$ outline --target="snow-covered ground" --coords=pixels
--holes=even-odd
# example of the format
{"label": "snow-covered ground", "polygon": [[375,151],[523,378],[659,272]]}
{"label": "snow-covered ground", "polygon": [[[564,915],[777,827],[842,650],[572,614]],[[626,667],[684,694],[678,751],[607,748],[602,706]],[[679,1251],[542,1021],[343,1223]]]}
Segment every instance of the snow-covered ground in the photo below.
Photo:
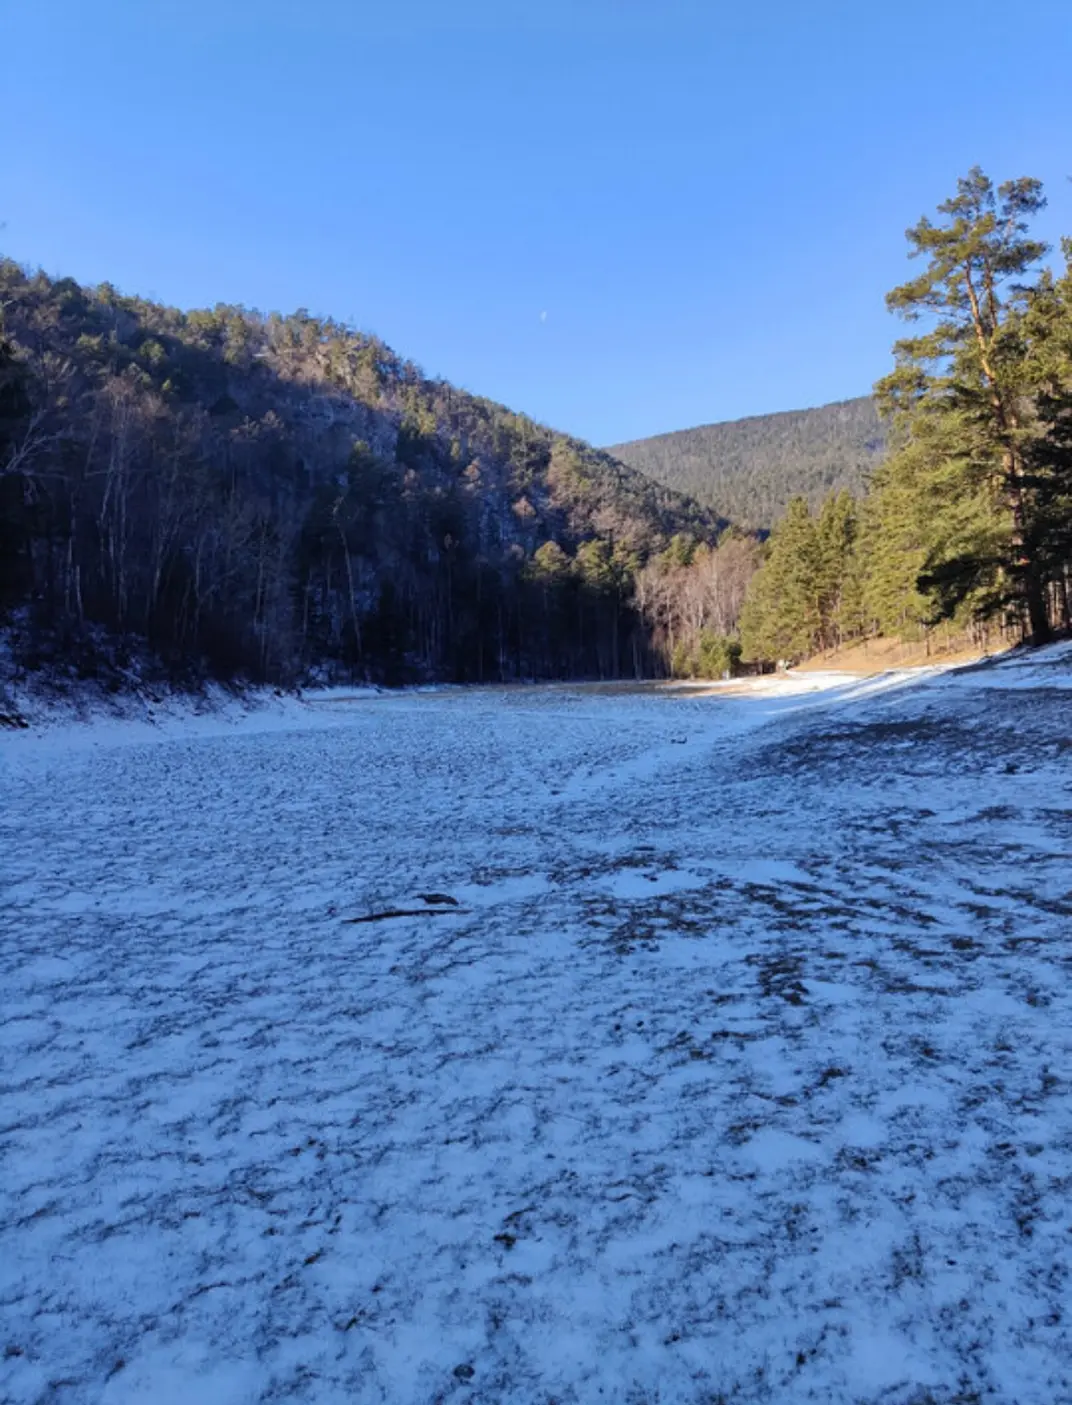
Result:
{"label": "snow-covered ground", "polygon": [[243,1405],[247,1402],[785,1402],[1055,1402],[1072,1400],[1072,660],[1068,646],[989,669],[757,689],[752,697],[530,688],[334,700],[0,736],[3,1023],[0,1027],[0,1401],[94,1405]]}

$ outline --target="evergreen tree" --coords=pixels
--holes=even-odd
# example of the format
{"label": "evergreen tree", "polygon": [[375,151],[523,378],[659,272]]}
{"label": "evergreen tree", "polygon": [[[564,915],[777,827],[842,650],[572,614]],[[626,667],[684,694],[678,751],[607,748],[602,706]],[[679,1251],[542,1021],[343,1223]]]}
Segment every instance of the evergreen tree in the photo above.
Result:
{"label": "evergreen tree", "polygon": [[978,167],[958,182],[957,194],[939,207],[939,222],[924,218],[906,232],[913,257],[927,260],[923,272],[887,295],[888,307],[913,323],[927,318],[926,330],[895,343],[896,369],[876,387],[883,407],[893,418],[910,457],[893,459],[889,474],[906,468],[924,482],[929,508],[948,514],[946,529],[930,536],[920,582],[944,616],[950,616],[969,599],[981,610],[995,611],[1011,600],[1019,607],[1030,636],[1038,642],[1049,636],[1045,562],[1037,546],[1036,504],[1027,475],[1025,396],[1029,391],[1023,342],[1016,315],[1022,283],[1047,250],[1029,234],[1029,221],[1045,204],[1039,182],[1024,178],[995,187]]}
{"label": "evergreen tree", "polygon": [[822,558],[817,529],[804,498],[798,497],[790,500],[784,517],[776,524],[769,540],[766,561],[753,578],[741,617],[741,635],[744,659],[754,661],[797,660],[817,649],[822,636]]}
{"label": "evergreen tree", "polygon": [[883,464],[874,475],[871,492],[864,501],[856,556],[861,580],[861,614],[864,628],[872,627],[880,633],[913,640],[921,636],[931,613],[930,603],[917,587],[928,555],[926,515],[913,471],[914,459],[904,457],[892,467]]}
{"label": "evergreen tree", "polygon": [[859,600],[858,581],[854,568],[858,518],[857,505],[851,494],[844,491],[830,495],[822,505],[815,527],[818,562],[818,590],[821,627],[821,647],[828,649],[839,646],[859,629]]}

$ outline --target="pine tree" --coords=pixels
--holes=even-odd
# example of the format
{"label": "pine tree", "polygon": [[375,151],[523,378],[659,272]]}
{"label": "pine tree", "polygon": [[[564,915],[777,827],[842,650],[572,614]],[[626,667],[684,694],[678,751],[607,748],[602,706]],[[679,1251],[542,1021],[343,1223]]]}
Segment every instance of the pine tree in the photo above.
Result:
{"label": "pine tree", "polygon": [[909,461],[904,459],[881,466],[872,479],[872,490],[864,501],[857,553],[862,575],[861,610],[866,627],[910,641],[921,636],[931,612],[930,604],[917,586],[927,558],[926,527],[921,509],[923,501]]}
{"label": "pine tree", "polygon": [[1024,399],[1029,390],[1023,342],[1016,315],[1022,283],[1046,252],[1046,246],[1029,236],[1029,220],[1045,206],[1040,183],[1024,177],[996,188],[978,167],[958,182],[957,194],[939,207],[939,223],[924,218],[907,232],[912,257],[927,259],[923,273],[889,293],[887,305],[911,322],[929,318],[929,329],[895,343],[896,370],[876,387],[885,410],[893,416],[909,457],[894,459],[888,473],[906,469],[926,483],[930,509],[948,513],[947,529],[930,537],[920,581],[946,617],[972,599],[984,610],[997,610],[1010,598],[1017,604],[1031,637],[1039,643],[1050,635],[1046,598],[1045,561],[1037,549],[1036,506],[1028,480]]}
{"label": "pine tree", "polygon": [[752,579],[741,618],[742,657],[751,661],[797,660],[816,650],[822,637],[822,558],[816,526],[802,497],[791,499],[784,515],[772,531],[765,563]]}
{"label": "pine tree", "polygon": [[815,527],[819,577],[818,586],[820,620],[821,648],[836,648],[857,631],[859,613],[855,597],[854,550],[858,527],[857,506],[851,494],[844,491],[829,496],[822,505]]}

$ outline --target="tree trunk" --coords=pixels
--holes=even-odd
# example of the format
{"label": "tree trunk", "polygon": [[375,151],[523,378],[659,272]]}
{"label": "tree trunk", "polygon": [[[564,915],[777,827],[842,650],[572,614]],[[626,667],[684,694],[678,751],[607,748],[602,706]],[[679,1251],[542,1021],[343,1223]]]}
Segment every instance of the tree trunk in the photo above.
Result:
{"label": "tree trunk", "polygon": [[1030,632],[1029,642],[1036,646],[1048,642],[1052,637],[1052,633],[1046,601],[1044,586],[1031,562],[1026,565],[1023,588]]}
{"label": "tree trunk", "polygon": [[1014,454],[1006,452],[1006,483],[1011,487],[1011,505],[1013,520],[1013,544],[1020,580],[1020,589],[1028,620],[1029,642],[1037,646],[1048,642],[1052,635],[1046,600],[1045,586],[1036,562],[1028,548],[1026,540],[1026,513],[1019,469]]}

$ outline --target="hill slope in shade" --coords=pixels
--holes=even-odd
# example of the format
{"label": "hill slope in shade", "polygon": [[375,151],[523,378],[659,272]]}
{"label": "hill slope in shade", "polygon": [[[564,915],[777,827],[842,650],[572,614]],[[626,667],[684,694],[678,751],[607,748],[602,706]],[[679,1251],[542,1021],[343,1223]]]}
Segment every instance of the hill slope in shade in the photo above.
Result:
{"label": "hill slope in shade", "polygon": [[[588,445],[425,374],[374,337],[303,311],[284,317],[227,306],[188,312],[27,271],[0,259],[0,463],[0,616],[19,619],[20,667],[37,668],[47,639],[69,663],[89,640],[144,640],[175,669],[282,681],[335,675],[393,681],[432,677],[461,681],[533,676],[614,676],[646,667],[646,633],[630,603],[631,574],[679,531],[713,541],[722,525],[712,513]],[[98,650],[78,666],[96,670]]]}
{"label": "hill slope in shade", "polygon": [[815,508],[830,491],[845,488],[858,493],[883,452],[883,433],[873,398],[866,396],[810,409],[777,413],[706,425],[612,446],[607,451],[637,470],[678,491],[687,493],[737,523],[768,529],[792,496],[800,494]]}

